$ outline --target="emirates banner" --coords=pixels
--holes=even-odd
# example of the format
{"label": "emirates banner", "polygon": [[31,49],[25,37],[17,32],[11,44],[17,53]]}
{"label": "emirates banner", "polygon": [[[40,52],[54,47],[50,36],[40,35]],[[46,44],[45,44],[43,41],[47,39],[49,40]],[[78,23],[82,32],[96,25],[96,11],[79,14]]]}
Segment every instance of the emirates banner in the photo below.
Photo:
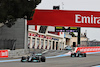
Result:
{"label": "emirates banner", "polygon": [[8,56],[8,50],[0,50],[0,58],[7,58]]}
{"label": "emirates banner", "polygon": [[37,25],[52,26],[62,26],[77,27],[100,27],[100,12],[94,11],[76,11],[72,10],[74,11],[66,10],[35,10],[34,17],[33,15],[33,20],[28,20],[28,25]]}
{"label": "emirates banner", "polygon": [[77,47],[75,52],[79,51],[83,51],[87,53],[88,52],[100,52],[100,47]]}

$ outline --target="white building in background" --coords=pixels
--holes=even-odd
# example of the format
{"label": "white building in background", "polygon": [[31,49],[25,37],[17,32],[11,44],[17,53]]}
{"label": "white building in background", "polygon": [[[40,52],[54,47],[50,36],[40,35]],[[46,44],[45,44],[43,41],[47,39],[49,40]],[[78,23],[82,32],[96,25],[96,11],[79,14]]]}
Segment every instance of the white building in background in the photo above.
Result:
{"label": "white building in background", "polygon": [[[29,26],[28,37],[28,45],[30,48],[39,49],[44,49],[57,50],[61,50],[65,47],[65,43],[64,32],[52,32],[47,30],[48,28],[46,25],[45,28],[41,28],[44,26],[31,26],[30,28]],[[43,29],[44,29],[44,30],[43,31]]]}
{"label": "white building in background", "polygon": [[[65,36],[66,40],[66,45],[73,46],[77,46],[78,42],[78,37],[77,33],[75,33],[75,37],[72,37],[72,36],[68,34],[68,31]],[[80,37],[81,35],[80,40],[80,45],[83,46],[81,45],[85,46],[88,44],[85,42],[88,42],[88,38],[86,37],[87,36],[81,33]]]}
{"label": "white building in background", "polygon": [[[43,49],[56,50],[60,50],[64,49],[67,45],[72,46],[78,45],[77,44],[77,35],[76,37],[72,37],[71,34],[70,36],[68,32],[63,33],[65,32],[58,32],[50,31],[48,30],[48,26],[43,26],[45,27],[41,26],[35,26],[31,25],[33,26],[29,26],[28,35],[28,47],[30,48],[39,49]],[[88,38],[83,35],[81,35],[81,41],[88,41]],[[54,30],[54,28],[51,29]],[[81,44],[84,45],[84,43]]]}

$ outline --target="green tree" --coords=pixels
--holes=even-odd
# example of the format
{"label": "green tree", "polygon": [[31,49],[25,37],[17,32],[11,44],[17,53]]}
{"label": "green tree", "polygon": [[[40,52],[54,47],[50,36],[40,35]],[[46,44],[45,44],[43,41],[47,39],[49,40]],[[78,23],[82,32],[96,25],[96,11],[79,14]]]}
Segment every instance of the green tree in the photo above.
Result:
{"label": "green tree", "polygon": [[3,23],[9,27],[11,27],[14,23],[15,25],[14,20],[15,22],[17,18],[22,18],[27,17],[27,20],[33,19],[31,17],[33,16],[34,12],[34,10],[39,3],[41,3],[41,0],[0,0],[0,23]]}

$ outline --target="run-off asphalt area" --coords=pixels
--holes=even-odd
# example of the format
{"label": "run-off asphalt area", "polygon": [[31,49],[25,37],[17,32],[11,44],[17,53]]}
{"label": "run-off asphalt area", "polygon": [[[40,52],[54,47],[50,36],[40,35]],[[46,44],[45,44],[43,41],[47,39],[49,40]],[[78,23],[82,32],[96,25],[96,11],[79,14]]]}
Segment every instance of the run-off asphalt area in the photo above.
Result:
{"label": "run-off asphalt area", "polygon": [[87,55],[87,57],[79,58],[80,57],[73,58],[69,57],[65,57],[57,58],[47,59],[46,62],[35,63],[33,62],[27,62],[23,63],[19,61],[17,62],[10,62],[0,63],[0,67],[91,67],[92,65],[96,65],[100,64],[100,54],[93,54],[91,55]]}

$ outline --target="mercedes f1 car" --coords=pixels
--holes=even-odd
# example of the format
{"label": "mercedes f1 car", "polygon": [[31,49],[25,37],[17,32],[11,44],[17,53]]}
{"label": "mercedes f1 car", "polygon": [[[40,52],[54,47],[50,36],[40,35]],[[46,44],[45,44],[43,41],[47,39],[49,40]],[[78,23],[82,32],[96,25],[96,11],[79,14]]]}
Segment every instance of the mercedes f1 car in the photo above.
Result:
{"label": "mercedes f1 car", "polygon": [[76,51],[78,52],[73,52],[71,53],[71,57],[86,57],[86,53],[82,51]]}
{"label": "mercedes f1 car", "polygon": [[45,62],[46,60],[45,56],[44,56],[40,53],[34,54],[36,53],[32,53],[30,56],[24,57],[24,55],[21,59],[21,62]]}

